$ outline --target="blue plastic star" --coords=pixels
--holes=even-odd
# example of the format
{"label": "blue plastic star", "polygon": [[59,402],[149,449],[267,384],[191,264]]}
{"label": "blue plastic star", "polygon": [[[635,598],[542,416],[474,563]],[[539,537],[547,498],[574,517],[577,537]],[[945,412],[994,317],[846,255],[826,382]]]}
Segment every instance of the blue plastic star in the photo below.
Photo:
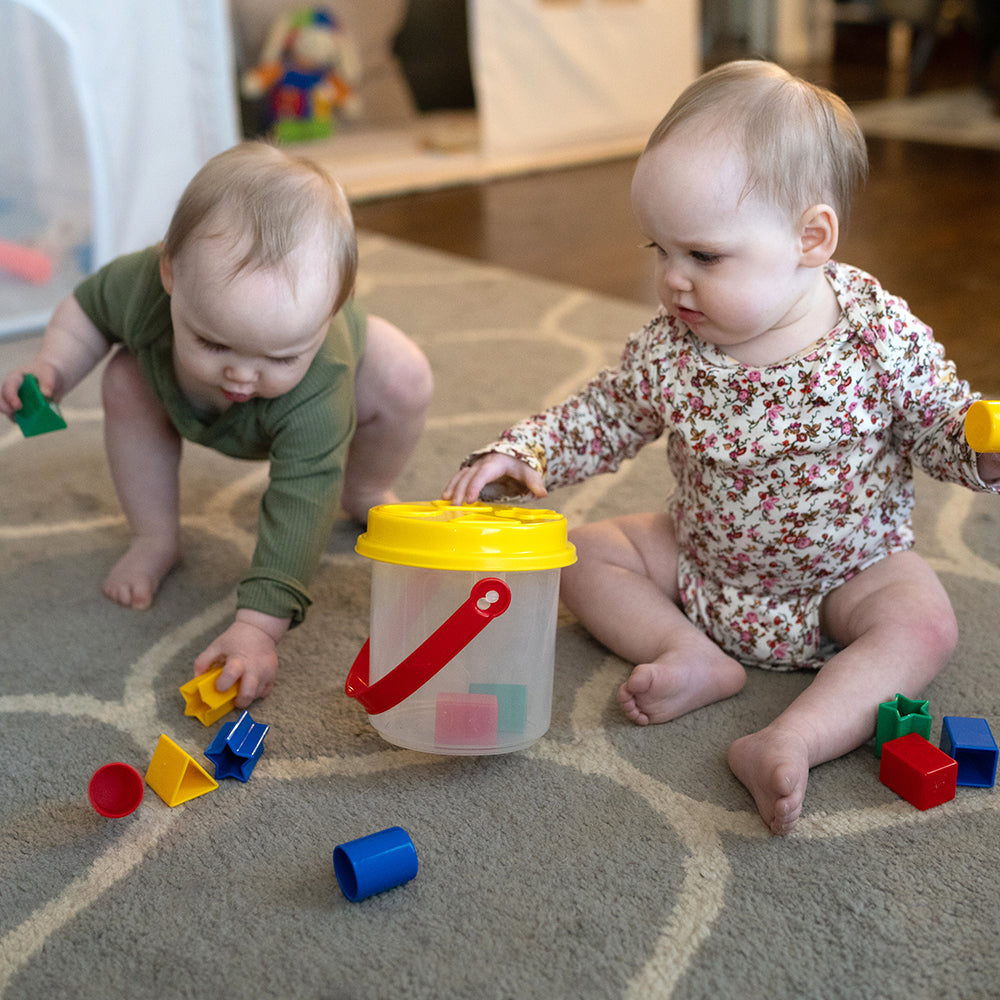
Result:
{"label": "blue plastic star", "polygon": [[216,779],[233,778],[246,782],[249,778],[262,752],[263,741],[269,729],[268,725],[255,722],[246,710],[235,723],[223,725],[206,750],[205,754],[216,766]]}

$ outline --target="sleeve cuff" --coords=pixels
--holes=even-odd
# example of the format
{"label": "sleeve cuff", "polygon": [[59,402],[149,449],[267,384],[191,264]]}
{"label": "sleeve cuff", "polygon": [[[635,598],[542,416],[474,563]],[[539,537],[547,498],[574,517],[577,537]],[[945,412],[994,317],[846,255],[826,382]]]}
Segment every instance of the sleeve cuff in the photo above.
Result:
{"label": "sleeve cuff", "polygon": [[253,610],[279,618],[290,618],[290,629],[301,624],[312,601],[308,594],[292,580],[274,575],[262,575],[251,571],[242,578],[237,590],[237,608]]}

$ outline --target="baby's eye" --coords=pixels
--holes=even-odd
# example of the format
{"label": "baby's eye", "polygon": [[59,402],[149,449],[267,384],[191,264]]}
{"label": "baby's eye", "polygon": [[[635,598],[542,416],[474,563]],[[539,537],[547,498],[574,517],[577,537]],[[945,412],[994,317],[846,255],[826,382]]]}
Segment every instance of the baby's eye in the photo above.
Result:
{"label": "baby's eye", "polygon": [[291,355],[293,356],[276,357],[272,357],[269,359],[272,363],[280,365],[290,365],[294,363],[298,360],[299,355]]}
{"label": "baby's eye", "polygon": [[207,351],[212,352],[224,352],[227,348],[223,345],[206,339],[202,337],[195,338],[200,346]]}
{"label": "baby's eye", "polygon": [[717,263],[722,259],[721,255],[702,251],[691,251],[691,257],[698,262],[704,264],[713,264]]}
{"label": "baby's eye", "polygon": [[664,251],[662,249],[656,242],[650,242],[645,244],[643,248],[646,249],[652,249],[656,251],[659,255],[663,255]]}

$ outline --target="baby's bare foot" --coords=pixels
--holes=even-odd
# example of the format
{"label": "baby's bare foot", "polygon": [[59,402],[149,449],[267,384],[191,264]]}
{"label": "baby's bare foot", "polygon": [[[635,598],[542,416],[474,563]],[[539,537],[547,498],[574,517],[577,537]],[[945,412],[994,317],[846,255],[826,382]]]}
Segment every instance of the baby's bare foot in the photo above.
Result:
{"label": "baby's bare foot", "polygon": [[122,606],[138,610],[149,608],[163,579],[178,562],[180,554],[179,544],[172,538],[157,536],[143,536],[135,538],[127,551],[110,571],[104,582],[103,591],[106,596]]}
{"label": "baby's bare foot", "polygon": [[638,725],[666,722],[696,709],[736,694],[744,685],[747,676],[743,667],[707,639],[704,644],[692,649],[685,648],[669,651],[652,663],[638,664],[618,692],[618,698],[626,715]]}
{"label": "baby's bare foot", "polygon": [[728,761],[733,772],[752,794],[763,820],[773,834],[786,835],[792,830],[801,813],[809,774],[809,752],[805,739],[793,731],[768,727],[763,730],[736,740],[729,748]]}

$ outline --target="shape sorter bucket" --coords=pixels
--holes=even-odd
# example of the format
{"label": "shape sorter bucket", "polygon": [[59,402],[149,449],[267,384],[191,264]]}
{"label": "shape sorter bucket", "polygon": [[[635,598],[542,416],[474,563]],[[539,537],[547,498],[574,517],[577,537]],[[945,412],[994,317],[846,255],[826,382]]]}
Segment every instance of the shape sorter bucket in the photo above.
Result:
{"label": "shape sorter bucket", "polygon": [[351,669],[344,689],[364,706],[375,729],[391,744],[431,753],[468,755],[503,753],[528,747],[547,731],[550,720],[560,568],[575,562],[575,549],[567,539],[566,519],[555,511],[479,503],[464,505],[435,502],[380,505],[369,511],[367,532],[358,539],[355,551],[373,560],[370,635]]}

